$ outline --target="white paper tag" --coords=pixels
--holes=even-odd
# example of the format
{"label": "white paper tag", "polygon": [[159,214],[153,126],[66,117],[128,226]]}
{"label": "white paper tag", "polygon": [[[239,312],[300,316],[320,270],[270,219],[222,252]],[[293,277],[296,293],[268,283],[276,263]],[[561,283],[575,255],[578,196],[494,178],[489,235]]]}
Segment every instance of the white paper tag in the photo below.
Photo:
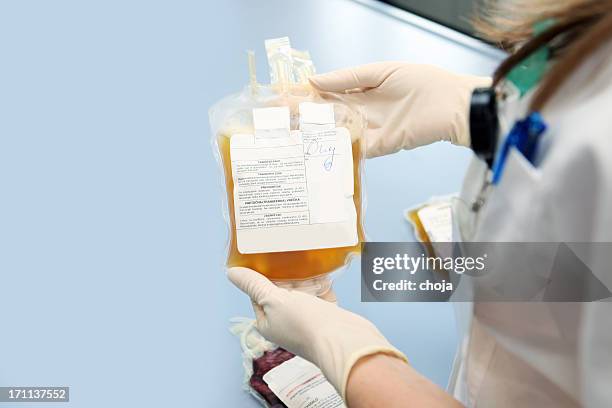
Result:
{"label": "white paper tag", "polygon": [[316,366],[308,361],[297,356],[268,371],[263,377],[263,380],[279,399],[289,408],[344,408],[346,407],[341,397]]}
{"label": "white paper tag", "polygon": [[310,131],[314,131],[331,130],[335,128],[335,119],[333,107],[333,104],[321,104],[309,102],[303,102],[299,104],[300,126],[300,130],[305,132]]}
{"label": "white paper tag", "polygon": [[258,142],[278,138],[285,138],[289,137],[290,129],[290,113],[288,107],[272,107],[270,108],[253,109],[253,120],[255,132],[254,131],[255,141]]}
{"label": "white paper tag", "polygon": [[442,202],[438,203],[430,204],[418,210],[417,214],[429,238],[430,242],[452,242],[452,208],[450,202]]}
{"label": "white paper tag", "polygon": [[318,122],[301,122],[301,131],[289,131],[289,112],[287,108],[266,108],[254,110],[255,135],[235,134],[230,138],[230,150],[234,188],[234,209],[238,249],[242,253],[278,252],[350,246],[357,245],[357,217],[353,197],[353,160],[350,134],[346,128],[336,128],[333,116],[333,107],[329,104],[320,104],[315,107],[309,106],[299,111],[306,113],[304,119]]}

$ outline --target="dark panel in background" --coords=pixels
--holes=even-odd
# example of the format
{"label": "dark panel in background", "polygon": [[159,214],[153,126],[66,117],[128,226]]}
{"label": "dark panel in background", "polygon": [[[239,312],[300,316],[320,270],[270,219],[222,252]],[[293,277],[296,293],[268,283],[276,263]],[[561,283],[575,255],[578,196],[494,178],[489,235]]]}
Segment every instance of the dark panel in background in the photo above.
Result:
{"label": "dark panel in background", "polygon": [[449,27],[473,36],[476,36],[470,22],[477,0],[381,0],[384,2],[429,19]]}

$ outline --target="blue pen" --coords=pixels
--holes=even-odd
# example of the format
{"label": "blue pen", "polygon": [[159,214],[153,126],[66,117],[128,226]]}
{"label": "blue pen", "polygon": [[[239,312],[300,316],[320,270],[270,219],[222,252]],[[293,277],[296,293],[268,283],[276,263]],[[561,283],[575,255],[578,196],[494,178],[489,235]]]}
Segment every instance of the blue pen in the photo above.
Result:
{"label": "blue pen", "polygon": [[492,183],[497,185],[501,178],[507,157],[511,147],[515,147],[529,162],[533,164],[537,148],[541,134],[545,131],[547,127],[541,116],[538,112],[533,112],[524,119],[516,122],[512,129],[506,138],[501,148],[493,167],[493,176]]}

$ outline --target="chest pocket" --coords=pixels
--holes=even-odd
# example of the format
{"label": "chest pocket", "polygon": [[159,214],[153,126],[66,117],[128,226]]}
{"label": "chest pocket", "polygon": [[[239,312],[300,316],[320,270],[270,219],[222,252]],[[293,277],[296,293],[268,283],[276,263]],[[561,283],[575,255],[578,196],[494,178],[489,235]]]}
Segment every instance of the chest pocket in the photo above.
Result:
{"label": "chest pocket", "polygon": [[536,168],[519,152],[513,148],[508,154],[501,179],[497,186],[491,191],[488,198],[481,211],[475,231],[474,241],[489,242],[518,242],[541,241],[544,237],[540,236],[545,229],[541,228],[542,224],[546,222],[546,215],[543,206],[541,179],[541,172]]}

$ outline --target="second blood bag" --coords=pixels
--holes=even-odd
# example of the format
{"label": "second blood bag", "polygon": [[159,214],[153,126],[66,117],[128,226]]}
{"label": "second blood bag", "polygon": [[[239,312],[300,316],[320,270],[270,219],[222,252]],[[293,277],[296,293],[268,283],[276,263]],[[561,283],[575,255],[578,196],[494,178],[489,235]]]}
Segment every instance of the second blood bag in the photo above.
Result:
{"label": "second blood bag", "polygon": [[252,63],[251,84],[242,92],[225,98],[211,108],[210,113],[214,151],[223,170],[227,200],[227,219],[230,231],[227,260],[227,267],[242,266],[256,270],[281,285],[305,288],[318,293],[326,290],[327,275],[347,265],[352,255],[359,253],[361,243],[365,238],[362,224],[364,201],[362,186],[362,164],[365,154],[362,135],[366,122],[358,107],[335,101],[321,99],[306,80],[315,71],[307,53],[292,50],[286,38],[265,41],[271,73],[271,85],[256,84]]}

